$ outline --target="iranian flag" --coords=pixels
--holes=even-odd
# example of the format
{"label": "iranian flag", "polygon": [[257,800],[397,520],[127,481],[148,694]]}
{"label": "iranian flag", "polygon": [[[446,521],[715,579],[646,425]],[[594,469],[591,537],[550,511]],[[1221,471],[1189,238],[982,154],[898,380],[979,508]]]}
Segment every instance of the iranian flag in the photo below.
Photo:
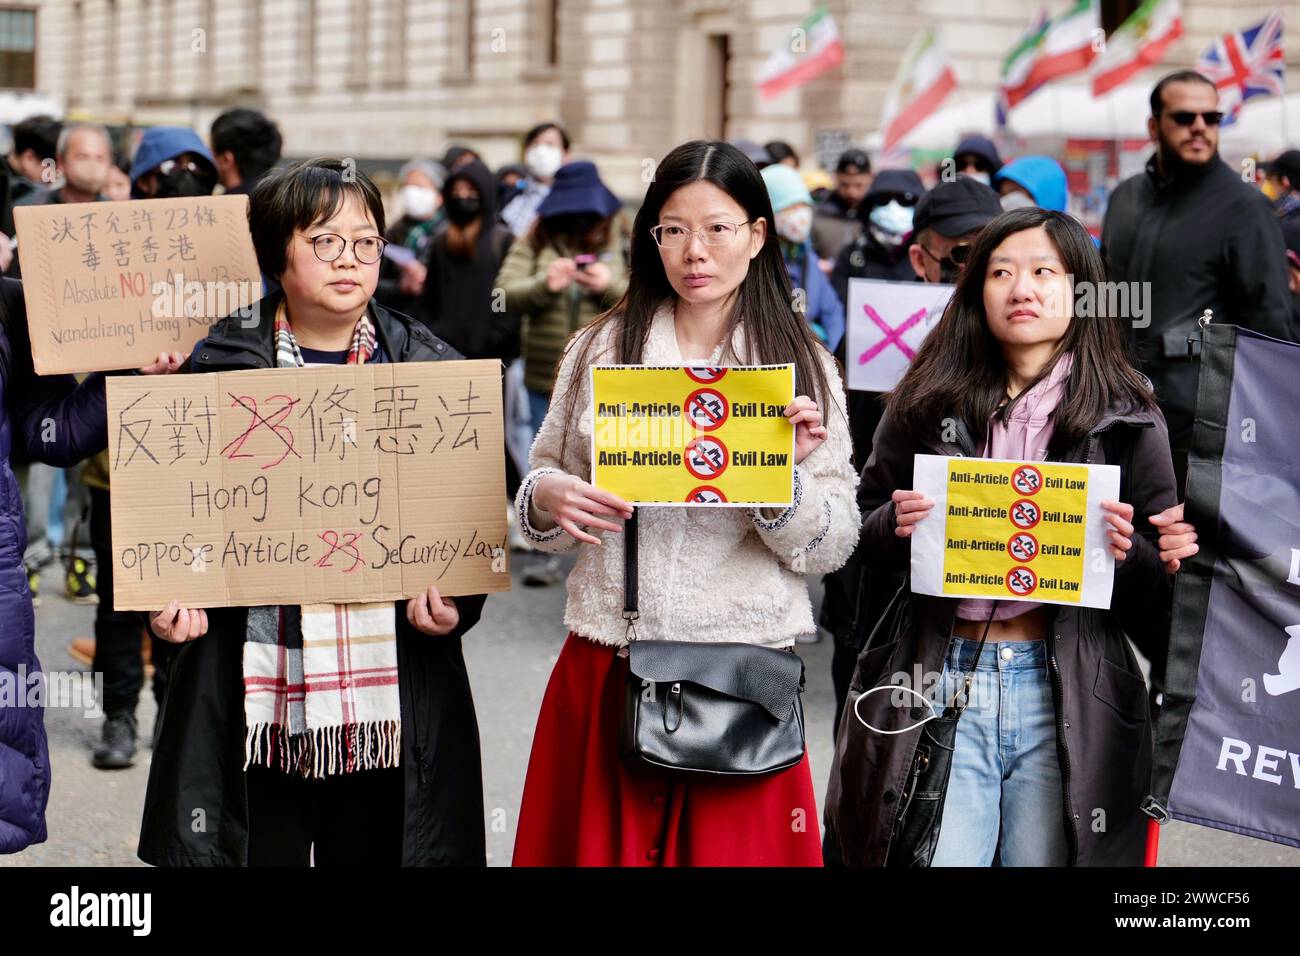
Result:
{"label": "iranian flag", "polygon": [[999,126],[1005,125],[1007,113],[1031,94],[1049,82],[1087,69],[1097,55],[1096,40],[1100,35],[1100,21],[1096,0],[1075,0],[1069,8],[1057,17],[1048,20],[1042,10],[1005,59],[999,88],[998,111]]}
{"label": "iranian flag", "polygon": [[835,21],[825,8],[819,8],[793,31],[789,42],[783,44],[770,54],[758,78],[759,89],[764,98],[771,98],[811,80],[843,62],[844,48]]}
{"label": "iranian flag", "polygon": [[956,76],[934,28],[927,27],[918,32],[904,55],[897,74],[887,97],[882,120],[883,136],[883,151],[887,152],[898,143],[922,120],[932,113],[957,86]]}
{"label": "iranian flag", "polygon": [[1147,0],[1123,23],[1107,41],[1105,50],[1100,58],[1092,80],[1093,96],[1100,96],[1121,85],[1146,68],[1161,61],[1170,45],[1183,34],[1179,0]]}

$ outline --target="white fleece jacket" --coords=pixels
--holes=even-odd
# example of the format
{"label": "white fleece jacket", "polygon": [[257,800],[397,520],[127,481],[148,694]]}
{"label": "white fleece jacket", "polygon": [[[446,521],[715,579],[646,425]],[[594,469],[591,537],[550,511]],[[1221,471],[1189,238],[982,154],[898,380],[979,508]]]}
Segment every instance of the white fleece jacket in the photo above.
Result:
{"label": "white fleece jacket", "polygon": [[[797,635],[816,630],[804,574],[823,574],[842,567],[857,545],[860,521],[843,389],[834,361],[824,350],[820,351],[836,410],[822,409],[829,437],[796,467],[793,505],[767,521],[757,509],[729,508],[641,507],[639,518],[639,614],[636,638],[710,642],[744,642],[773,647],[789,647]],[[577,338],[571,341],[560,366],[550,408],[530,452],[530,470],[517,493],[516,506],[523,534],[541,551],[568,551],[579,543],[531,504],[537,478],[557,470],[591,480],[590,447],[593,423],[589,374],[577,366]],[[623,551],[621,534],[592,529],[603,545],[584,545],[568,580],[565,624],[575,632],[601,644],[624,646],[627,626],[623,618]],[[684,364],[676,339],[671,303],[665,303],[656,313],[642,359],[645,365],[675,366]],[[729,350],[720,346],[708,362],[713,365],[747,364],[742,322]],[[590,364],[612,363],[608,329],[591,349]],[[577,422],[565,420],[567,390],[578,386]]]}

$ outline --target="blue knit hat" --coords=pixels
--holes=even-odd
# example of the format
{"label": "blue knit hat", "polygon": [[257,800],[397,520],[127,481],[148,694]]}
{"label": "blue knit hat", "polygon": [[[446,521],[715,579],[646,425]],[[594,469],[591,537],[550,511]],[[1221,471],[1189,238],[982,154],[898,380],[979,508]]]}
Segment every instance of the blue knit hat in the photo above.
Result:
{"label": "blue knit hat", "polygon": [[774,164],[763,169],[761,173],[770,197],[774,213],[799,203],[813,205],[813,200],[800,174],[791,167],[781,164]]}

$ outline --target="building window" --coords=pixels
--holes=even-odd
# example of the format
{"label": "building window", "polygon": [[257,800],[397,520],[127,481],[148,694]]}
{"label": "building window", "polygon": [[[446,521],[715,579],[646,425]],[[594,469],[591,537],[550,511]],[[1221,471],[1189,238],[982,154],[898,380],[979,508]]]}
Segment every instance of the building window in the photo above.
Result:
{"label": "building window", "polygon": [[474,0],[461,0],[454,5],[449,13],[448,44],[446,59],[447,67],[443,78],[454,81],[465,81],[472,77],[474,65],[474,37],[475,5]]}
{"label": "building window", "polygon": [[35,89],[35,31],[36,11],[31,9],[0,8],[0,88]]}
{"label": "building window", "polygon": [[391,87],[402,87],[406,85],[406,35],[407,29],[405,0],[389,0],[386,9],[386,21],[384,25],[384,83]]}
{"label": "building window", "polygon": [[532,68],[543,71],[553,69],[558,65],[559,0],[534,0],[531,7],[533,41],[530,45],[529,63]]}
{"label": "building window", "polygon": [[317,7],[316,0],[299,0],[298,32],[297,43],[297,74],[293,85],[296,90],[303,92],[312,90],[315,84],[316,50],[316,29]]}

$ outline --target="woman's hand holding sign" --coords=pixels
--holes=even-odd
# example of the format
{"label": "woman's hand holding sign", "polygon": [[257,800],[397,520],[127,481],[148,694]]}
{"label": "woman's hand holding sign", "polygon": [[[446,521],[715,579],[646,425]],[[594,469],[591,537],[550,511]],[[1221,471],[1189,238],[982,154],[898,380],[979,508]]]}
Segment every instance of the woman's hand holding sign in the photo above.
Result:
{"label": "woman's hand holding sign", "polygon": [[411,626],[421,633],[431,636],[443,636],[454,630],[459,623],[459,613],[454,598],[441,596],[436,586],[430,585],[425,593],[409,600],[406,605],[406,617]]}
{"label": "woman's hand holding sign", "polygon": [[1109,526],[1107,534],[1110,552],[1116,561],[1122,561],[1131,549],[1134,530],[1132,523],[1134,511],[1132,504],[1110,501],[1101,501],[1101,507],[1108,513],[1104,515],[1105,523]]}
{"label": "woman's hand holding sign", "polygon": [[189,609],[181,607],[178,602],[173,600],[161,611],[149,612],[149,622],[152,632],[161,639],[174,643],[184,643],[205,635],[208,629],[208,620],[205,609]]}
{"label": "woman's hand holding sign", "polygon": [[533,492],[533,501],[536,508],[549,514],[556,523],[578,541],[598,545],[602,544],[601,539],[581,529],[585,527],[617,532],[622,530],[621,526],[606,518],[629,519],[632,515],[632,506],[619,497],[568,474],[549,474],[538,479]]}
{"label": "woman's hand holding sign", "polygon": [[799,464],[827,438],[827,430],[822,421],[822,415],[815,401],[807,396],[797,396],[784,410],[784,415],[795,428],[795,463]]}
{"label": "woman's hand holding sign", "polygon": [[142,367],[137,370],[140,375],[151,375],[170,374],[179,370],[187,357],[181,352],[160,352],[156,360],[150,364]]}
{"label": "woman's hand holding sign", "polygon": [[891,498],[895,506],[896,522],[895,534],[899,537],[907,538],[912,536],[916,525],[930,513],[935,503],[919,491],[898,489],[892,493]]}

